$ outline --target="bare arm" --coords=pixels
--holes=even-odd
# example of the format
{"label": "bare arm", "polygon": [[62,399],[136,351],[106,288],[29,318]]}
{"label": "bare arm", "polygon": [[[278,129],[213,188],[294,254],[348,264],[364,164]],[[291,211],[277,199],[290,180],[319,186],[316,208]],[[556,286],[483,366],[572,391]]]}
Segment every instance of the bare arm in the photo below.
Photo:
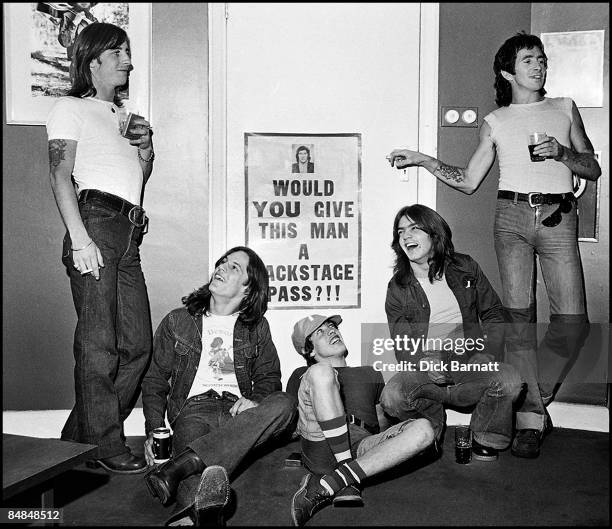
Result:
{"label": "bare arm", "polygon": [[489,171],[495,159],[495,146],[490,136],[490,127],[485,121],[480,130],[480,143],[465,168],[448,165],[437,159],[419,152],[400,149],[392,151],[388,157],[390,163],[400,169],[415,165],[422,166],[441,181],[467,194],[472,194],[478,187]]}
{"label": "bare arm", "polygon": [[601,174],[601,169],[594,155],[594,149],[586,133],[582,119],[577,107],[573,101],[572,106],[572,116],[573,120],[570,132],[571,147],[567,147],[561,144],[553,137],[549,137],[548,140],[536,146],[534,153],[542,156],[551,158],[566,165],[573,173],[582,178],[594,181],[598,179]]}
{"label": "bare arm", "polygon": [[63,221],[69,233],[72,244],[74,265],[83,275],[88,269],[95,278],[99,280],[99,268],[104,266],[101,253],[89,236],[81,218],[78,206],[76,193],[72,183],[71,177],[74,166],[77,144],[75,140],[53,139],[48,142],[50,169],[49,177],[57,205]]}
{"label": "bare arm", "polygon": [[131,132],[141,135],[138,139],[130,140],[130,144],[138,147],[139,161],[143,174],[143,183],[146,184],[152,172],[154,157],[154,152],[152,142],[152,131],[149,122],[143,118],[138,120],[134,126],[129,128]]}

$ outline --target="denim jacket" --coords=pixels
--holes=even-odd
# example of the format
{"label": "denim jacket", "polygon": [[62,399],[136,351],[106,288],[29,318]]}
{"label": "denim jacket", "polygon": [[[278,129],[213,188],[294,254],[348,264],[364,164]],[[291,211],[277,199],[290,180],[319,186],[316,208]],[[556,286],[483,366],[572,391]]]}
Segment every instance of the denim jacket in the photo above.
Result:
{"label": "denim jacket", "polygon": [[[173,425],[186,401],[198,368],[202,349],[202,316],[191,316],[186,308],[179,308],[170,312],[161,322],[154,336],[153,354],[150,366],[143,380],[142,389],[143,410],[145,417],[145,427],[147,434],[153,429],[164,425],[164,416],[167,410],[169,424]],[[267,320],[263,318],[252,327],[247,327],[239,319],[235,322],[233,340],[235,373],[242,396],[255,402],[259,402],[272,393],[282,389],[280,363]]]}
{"label": "denim jacket", "polygon": [[[480,352],[488,356],[488,360],[502,362],[504,357],[504,324],[506,320],[505,311],[497,294],[475,260],[468,255],[455,253],[455,260],[447,265],[445,272],[447,284],[456,297],[462,315],[464,338],[473,340],[485,338],[485,349],[481,351],[472,351],[472,353]],[[415,339],[419,337],[427,338],[430,316],[430,306],[426,295],[418,280],[411,274],[405,286],[400,285],[395,275],[388,284],[385,307],[391,337],[406,335]],[[398,361],[411,360],[409,352],[396,349],[396,357]],[[469,353],[461,357],[469,361]]]}

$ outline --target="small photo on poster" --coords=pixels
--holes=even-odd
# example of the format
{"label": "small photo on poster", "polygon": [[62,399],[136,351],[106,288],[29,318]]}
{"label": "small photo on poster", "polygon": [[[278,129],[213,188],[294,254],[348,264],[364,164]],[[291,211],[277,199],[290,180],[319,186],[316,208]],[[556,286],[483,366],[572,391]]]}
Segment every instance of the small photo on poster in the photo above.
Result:
{"label": "small photo on poster", "polygon": [[294,153],[292,167],[292,173],[315,173],[314,152],[314,144],[294,144],[292,147],[292,152]]}

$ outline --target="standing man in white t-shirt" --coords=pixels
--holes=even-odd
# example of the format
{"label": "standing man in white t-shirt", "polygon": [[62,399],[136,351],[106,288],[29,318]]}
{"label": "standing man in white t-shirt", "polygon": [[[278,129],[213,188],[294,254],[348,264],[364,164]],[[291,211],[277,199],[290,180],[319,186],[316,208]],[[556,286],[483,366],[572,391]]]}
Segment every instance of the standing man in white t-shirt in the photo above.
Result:
{"label": "standing man in white t-shirt", "polygon": [[147,291],[140,263],[139,248],[148,220],[141,206],[144,185],[151,174],[154,155],[150,129],[147,121],[140,118],[130,130],[134,139],[127,139],[120,134],[121,101],[116,94],[126,86],[132,69],[129,38],[123,29],[111,24],[93,22],[81,31],[75,43],[70,73],[72,85],[67,97],[60,98],[51,111],[47,123],[51,186],[60,213],[67,230],[64,238],[62,260],[67,269],[78,319],[74,342],[76,403],[62,431],[61,439],[98,445],[96,461],[110,472],[135,473],[146,470],[146,459],[131,453],[125,442],[123,423],[130,413],[140,391],[140,383],[151,354],[152,334]]}
{"label": "standing man in white t-shirt", "polygon": [[143,382],[143,404],[146,432],[145,455],[149,464],[154,466],[153,429],[165,426],[166,417],[173,431],[172,458],[144,477],[152,494],[165,504],[176,496],[177,505],[167,524],[198,524],[207,520],[222,523],[229,495],[229,478],[244,458],[257,447],[283,435],[293,423],[296,413],[296,400],[282,391],[280,363],[265,315],[267,309],[269,280],[265,265],[253,250],[240,246],[228,250],[216,263],[210,282],[182,299],[185,306],[172,311],[163,319],[155,333],[152,360]]}
{"label": "standing man in white t-shirt", "polygon": [[[388,158],[399,169],[414,165],[422,166],[443,182],[467,194],[473,193],[488,173],[497,154],[499,158],[500,177],[494,229],[495,246],[502,285],[502,300],[510,320],[506,337],[506,360],[517,368],[527,385],[526,392],[516,416],[516,434],[512,446],[512,455],[530,458],[538,457],[543,437],[553,428],[545,406],[552,401],[564,374],[565,365],[580,352],[589,328],[577,236],[577,216],[572,174],[595,182],[601,171],[576,104],[569,98],[547,98],[545,88],[547,60],[542,42],[537,36],[520,33],[505,41],[496,54],[494,64],[497,109],[486,116],[480,130],[480,142],[466,168],[451,166],[422,153],[402,149],[392,151]],[[539,260],[550,305],[550,323],[542,343],[537,347],[535,292],[535,255]],[[529,136],[537,131],[547,134],[533,149],[533,159],[528,149]]]}

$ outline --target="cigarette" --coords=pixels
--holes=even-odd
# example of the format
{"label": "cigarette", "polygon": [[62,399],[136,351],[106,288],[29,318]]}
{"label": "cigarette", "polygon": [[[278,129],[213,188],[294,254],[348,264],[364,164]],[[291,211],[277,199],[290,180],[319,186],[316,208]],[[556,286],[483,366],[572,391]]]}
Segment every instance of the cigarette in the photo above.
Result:
{"label": "cigarette", "polygon": [[83,270],[81,273],[82,275],[87,273],[91,273],[92,271],[92,269],[85,269],[87,270]]}

